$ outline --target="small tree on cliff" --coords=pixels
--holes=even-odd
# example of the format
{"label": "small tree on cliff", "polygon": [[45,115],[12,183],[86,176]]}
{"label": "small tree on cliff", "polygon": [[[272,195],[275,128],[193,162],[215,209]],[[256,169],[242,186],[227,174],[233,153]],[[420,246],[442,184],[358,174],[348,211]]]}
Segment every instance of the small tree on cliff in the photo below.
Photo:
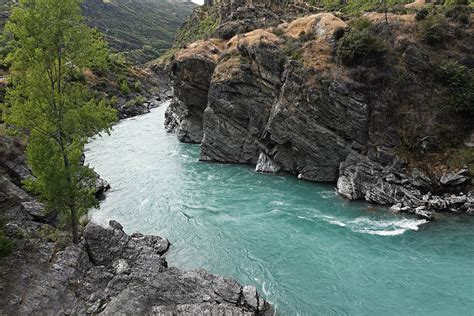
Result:
{"label": "small tree on cliff", "polygon": [[103,102],[98,102],[89,91],[82,72],[87,68],[106,68],[108,51],[104,42],[97,33],[83,23],[79,0],[20,0],[19,4],[14,8],[4,30],[13,51],[6,57],[11,69],[13,88],[8,90],[3,114],[5,122],[28,134],[27,159],[35,179],[26,184],[47,202],[49,208],[60,211],[69,217],[73,240],[78,243],[78,219],[81,212],[97,204],[90,184],[94,176],[92,170],[80,162],[87,139],[100,131],[108,131],[117,114]]}

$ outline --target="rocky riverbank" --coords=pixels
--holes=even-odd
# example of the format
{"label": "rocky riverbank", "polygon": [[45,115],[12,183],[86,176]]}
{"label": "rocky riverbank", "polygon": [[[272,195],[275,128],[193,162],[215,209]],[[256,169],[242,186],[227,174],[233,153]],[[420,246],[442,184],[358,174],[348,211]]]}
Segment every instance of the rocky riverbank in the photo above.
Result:
{"label": "rocky riverbank", "polygon": [[[164,238],[137,234],[127,235],[119,223],[112,220],[107,228],[91,223],[83,223],[82,239],[79,245],[72,244],[69,233],[57,228],[61,224],[57,213],[45,211],[44,205],[21,188],[21,182],[32,176],[27,166],[22,139],[2,136],[0,145],[0,314],[13,315],[52,314],[97,314],[110,315],[121,314],[134,315],[139,314],[178,315],[273,315],[273,307],[261,297],[253,286],[242,286],[232,279],[214,275],[202,270],[184,271],[168,266],[165,255],[171,243]],[[102,198],[110,186],[98,176],[96,182],[88,184],[95,189],[97,198]],[[11,253],[4,245],[5,240],[11,246]]]}
{"label": "rocky riverbank", "polygon": [[54,227],[55,216],[45,214],[43,206],[12,182],[8,176],[0,176],[0,205],[5,236],[14,242],[13,253],[0,258],[0,313],[8,315],[55,314],[101,314],[106,315],[125,314],[194,315],[198,314],[227,315],[273,315],[272,307],[257,292],[254,286],[242,286],[232,279],[213,275],[204,270],[184,271],[169,266],[164,256],[170,245],[169,241],[161,237],[138,234],[127,235],[120,224],[112,220],[107,228],[89,222],[85,227],[81,244],[71,245],[69,234]]}
{"label": "rocky riverbank", "polygon": [[[409,212],[430,220],[435,212],[473,213],[472,175],[468,168],[445,167],[443,160],[434,167],[416,168],[398,154],[402,148],[416,159],[461,143],[472,128],[469,122],[472,115],[447,112],[445,105],[450,96],[429,70],[440,66],[439,59],[448,57],[468,63],[466,52],[473,52],[471,27],[464,36],[450,38],[452,50],[434,49],[415,36],[407,38],[406,34],[416,33],[419,27],[413,15],[389,15],[388,24],[376,12],[364,15],[367,34],[372,34],[372,41],[381,40],[380,51],[349,63],[336,60],[339,42],[345,33],[358,34],[356,23],[330,13],[320,13],[299,17],[310,12],[304,10],[284,18],[260,19],[254,29],[230,35],[222,31],[229,25],[238,25],[257,12],[279,11],[282,7],[270,1],[273,5],[262,4],[244,5],[228,15],[210,39],[194,42],[177,52],[170,66],[173,79],[174,99],[166,114],[166,129],[177,133],[179,141],[202,144],[200,160],[252,164],[261,172],[287,171],[304,180],[336,183],[340,194],[350,199],[362,199],[384,205],[397,205],[392,210]],[[449,32],[455,32],[456,25],[449,25]]]}

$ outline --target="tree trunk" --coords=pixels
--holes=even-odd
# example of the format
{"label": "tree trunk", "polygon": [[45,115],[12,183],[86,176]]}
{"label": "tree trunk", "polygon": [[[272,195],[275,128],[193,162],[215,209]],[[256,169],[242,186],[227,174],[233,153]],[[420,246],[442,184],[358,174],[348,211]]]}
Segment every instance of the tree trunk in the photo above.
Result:
{"label": "tree trunk", "polygon": [[[73,196],[74,192],[69,192],[70,196],[69,197],[69,201],[68,206],[70,211],[71,221],[71,228],[73,243],[78,244],[79,243],[78,228],[78,217],[77,206]],[[61,141],[61,149],[63,153],[63,160],[64,164],[67,174],[67,180],[70,190],[73,187],[71,171],[69,158],[68,157],[64,147]]]}
{"label": "tree trunk", "polygon": [[79,242],[78,229],[78,218],[77,209],[74,203],[69,206],[70,210],[71,216],[71,226],[73,243],[76,244],[80,243]]}

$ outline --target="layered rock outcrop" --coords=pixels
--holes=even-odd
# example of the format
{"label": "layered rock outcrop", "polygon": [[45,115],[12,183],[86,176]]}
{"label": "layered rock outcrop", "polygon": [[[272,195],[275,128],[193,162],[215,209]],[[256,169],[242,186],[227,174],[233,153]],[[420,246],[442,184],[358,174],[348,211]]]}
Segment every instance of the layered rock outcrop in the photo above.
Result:
{"label": "layered rock outcrop", "polygon": [[[448,191],[457,194],[472,180],[464,174],[450,174],[441,178],[429,177],[418,169],[408,170],[394,150],[403,142],[420,132],[406,127],[421,117],[416,113],[425,113],[426,102],[434,101],[431,95],[420,92],[424,88],[417,85],[404,90],[407,94],[403,95],[398,91],[399,83],[393,79],[401,67],[414,80],[429,67],[429,56],[415,44],[407,41],[403,34],[412,28],[411,22],[395,21],[390,33],[385,25],[380,22],[377,15],[367,16],[375,21],[374,29],[390,39],[392,47],[401,55],[399,60],[387,57],[385,63],[369,59],[360,65],[345,67],[335,62],[334,57],[337,40],[350,26],[331,13],[317,13],[264,29],[258,29],[232,37],[212,58],[212,66],[199,73],[190,81],[204,83],[197,94],[195,84],[188,88],[189,76],[175,72],[174,85],[186,90],[189,95],[198,95],[190,101],[183,97],[183,89],[175,94],[175,105],[169,108],[166,116],[175,118],[167,121],[168,126],[184,126],[177,129],[179,140],[201,143],[200,160],[254,164],[259,172],[289,171],[302,179],[313,181],[337,182],[339,193],[351,199],[361,199],[380,204],[400,204],[413,210],[427,204],[425,195],[431,191],[438,195]],[[187,62],[198,59],[191,46],[180,52],[171,67],[177,69]],[[469,212],[469,204],[446,203],[460,207],[447,207],[443,210],[456,209],[461,212]],[[429,111],[429,120],[437,122],[442,114],[441,110]],[[427,123],[423,128],[426,134],[435,133],[433,123]],[[417,211],[421,217],[431,217],[431,211],[442,211],[431,207],[427,212]],[[453,115],[443,129],[460,123]],[[428,149],[430,145],[420,140],[420,147]],[[419,109],[413,110],[414,102],[422,102]],[[421,57],[422,62],[413,63]]]}
{"label": "layered rock outcrop", "polygon": [[212,75],[216,66],[218,57],[221,52],[218,41],[199,41],[176,55],[171,68],[171,73],[174,78],[180,78],[173,81],[174,95],[173,101],[166,113],[166,118],[165,122],[167,130],[176,132],[180,141],[191,143],[199,143],[202,139],[202,129],[203,113],[207,103],[207,96]]}

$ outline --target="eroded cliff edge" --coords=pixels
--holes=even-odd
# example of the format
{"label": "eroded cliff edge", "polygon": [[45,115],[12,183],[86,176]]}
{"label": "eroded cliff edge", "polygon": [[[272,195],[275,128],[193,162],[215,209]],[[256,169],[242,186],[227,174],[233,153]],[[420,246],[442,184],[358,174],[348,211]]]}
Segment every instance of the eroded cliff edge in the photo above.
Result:
{"label": "eroded cliff edge", "polygon": [[[188,44],[176,54],[169,67],[173,77],[174,99],[166,115],[166,129],[177,132],[180,141],[201,144],[201,160],[253,164],[258,171],[269,172],[287,171],[305,180],[337,183],[339,193],[350,199],[361,199],[385,205],[397,205],[391,210],[410,212],[429,219],[438,211],[473,214],[472,174],[468,167],[447,168],[442,163],[429,167],[431,154],[443,146],[447,139],[459,142],[472,132],[472,112],[447,112],[445,106],[452,93],[441,84],[434,71],[444,59],[459,61],[472,72],[473,32],[471,25],[463,26],[462,31],[450,25],[449,46],[433,47],[417,38],[418,26],[414,15],[389,15],[387,24],[382,14],[368,13],[364,15],[365,30],[384,43],[370,54],[355,56],[343,63],[335,57],[338,43],[345,34],[358,31],[357,21],[348,22],[330,13],[309,14],[303,10],[285,20],[269,19],[250,32],[238,34],[228,39],[220,31],[226,23],[241,23],[242,17],[273,10],[270,5],[247,5],[228,16],[211,38]],[[419,156],[415,159],[405,159],[402,151],[407,148]]]}

